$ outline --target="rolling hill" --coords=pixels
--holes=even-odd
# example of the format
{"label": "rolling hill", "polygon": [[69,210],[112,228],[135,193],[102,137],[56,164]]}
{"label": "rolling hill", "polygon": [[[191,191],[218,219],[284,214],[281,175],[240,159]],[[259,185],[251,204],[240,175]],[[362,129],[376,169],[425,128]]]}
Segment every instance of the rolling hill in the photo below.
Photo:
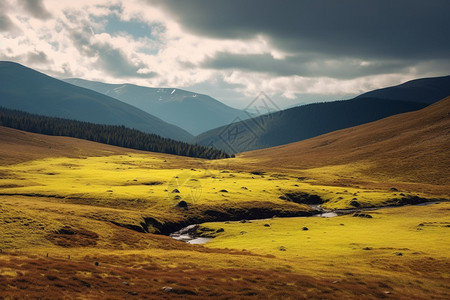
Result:
{"label": "rolling hill", "polygon": [[167,122],[182,128],[195,135],[220,126],[228,124],[238,117],[242,119],[248,118],[248,115],[242,111],[228,106],[209,96],[174,88],[152,88],[128,84],[110,84],[73,78],[64,80],[65,82],[85,88],[87,88],[117,99],[134,106],[146,112],[156,116]]}
{"label": "rolling hill", "polygon": [[379,89],[365,93],[355,98],[365,98],[370,97],[382,99],[405,101],[412,101],[422,103],[431,104],[450,95],[450,76],[442,76],[444,77],[425,78],[413,80],[407,82],[396,86]]}
{"label": "rolling hill", "polygon": [[243,153],[237,157],[269,168],[305,169],[347,165],[364,166],[355,175],[360,173],[373,178],[379,176],[387,180],[397,179],[401,181],[443,185],[448,187],[450,183],[450,158],[449,154],[450,146],[450,96],[423,109],[393,116],[374,122],[330,133],[303,141],[272,148]]}
{"label": "rolling hill", "polygon": [[371,122],[396,114],[417,110],[450,95],[450,76],[443,77],[420,79],[411,81],[398,86],[373,91],[349,100],[310,104],[276,112],[272,114],[241,121],[211,130],[195,137],[191,142],[215,147],[233,153],[248,151],[282,145],[310,138],[334,131]]}
{"label": "rolling hill", "polygon": [[174,125],[165,122],[158,118],[132,106],[115,99],[88,89],[81,88],[48,76],[16,63],[4,61],[0,63],[0,106],[10,109],[14,109],[41,115],[89,122],[98,124],[121,125],[148,133],[153,133],[165,137],[177,140],[185,141],[193,137],[188,132]]}
{"label": "rolling hill", "polygon": [[195,137],[191,142],[214,147],[230,153],[236,153],[272,147],[306,139],[337,130],[354,126],[377,120],[391,115],[423,108],[427,105],[422,103],[397,101],[369,98],[321,103],[316,103],[284,110],[270,115],[265,115],[235,123],[212,130]]}
{"label": "rolling hill", "polygon": [[103,156],[104,155],[122,155],[128,153],[146,153],[141,151],[113,146],[69,137],[51,136],[28,132],[0,126],[0,165],[7,165],[19,163],[32,160],[50,157],[59,157],[63,156],[68,157]]}

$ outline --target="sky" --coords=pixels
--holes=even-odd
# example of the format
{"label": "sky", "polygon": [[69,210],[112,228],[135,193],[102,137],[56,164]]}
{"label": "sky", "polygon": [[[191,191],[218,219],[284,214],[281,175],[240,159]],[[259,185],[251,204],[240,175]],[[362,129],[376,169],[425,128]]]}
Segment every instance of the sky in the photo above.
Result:
{"label": "sky", "polygon": [[214,1],[208,0],[129,0],[125,1],[105,0],[0,0],[0,60],[14,61],[58,78],[80,78],[111,83],[130,83],[153,87],[174,87],[207,94],[233,107],[243,108],[262,91],[282,108],[304,103],[343,99],[374,89],[398,84],[416,78],[450,75],[450,0],[297,0],[293,1],[243,0]]}

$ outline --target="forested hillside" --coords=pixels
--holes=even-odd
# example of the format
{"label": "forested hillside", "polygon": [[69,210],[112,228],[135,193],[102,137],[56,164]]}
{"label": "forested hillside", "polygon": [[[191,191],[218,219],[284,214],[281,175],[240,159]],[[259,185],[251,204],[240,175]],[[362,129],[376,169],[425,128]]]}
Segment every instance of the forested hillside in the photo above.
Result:
{"label": "forested hillside", "polygon": [[106,125],[102,125],[85,122],[31,114],[24,112],[0,108],[0,126],[3,126],[36,133],[59,136],[66,136],[83,139],[106,144],[134,149],[185,156],[211,159],[228,158],[229,155],[220,150],[202,146],[194,145],[169,139],[153,134],[147,134],[137,130],[127,128],[124,126]]}

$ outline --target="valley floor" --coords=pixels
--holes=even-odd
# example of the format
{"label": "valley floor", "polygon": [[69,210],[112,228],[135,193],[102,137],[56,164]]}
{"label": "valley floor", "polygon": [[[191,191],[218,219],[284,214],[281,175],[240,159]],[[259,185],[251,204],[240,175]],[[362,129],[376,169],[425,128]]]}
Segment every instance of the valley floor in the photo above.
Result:
{"label": "valley floor", "polygon": [[[389,205],[395,206],[438,199],[448,199],[450,194],[446,186],[417,184],[400,181],[380,183],[364,177],[350,178],[354,166],[343,166],[295,171],[265,170],[255,162],[241,158],[211,161],[123,150],[116,148],[95,149],[95,154],[78,145],[68,145],[63,152],[71,155],[34,154],[32,161],[17,156],[1,163],[0,170],[0,299],[33,298],[106,298],[110,299],[205,298],[293,299],[310,298],[342,299],[346,298],[445,299],[450,298],[450,213],[450,202],[417,206],[410,205],[369,211],[360,216],[347,215],[331,218],[309,217],[317,212],[307,204],[321,203],[326,209],[363,208]],[[200,230],[216,237],[205,245],[189,245],[164,235],[188,224],[221,221],[201,224]],[[239,219],[263,219],[243,223]],[[36,145],[52,142],[43,138]]]}

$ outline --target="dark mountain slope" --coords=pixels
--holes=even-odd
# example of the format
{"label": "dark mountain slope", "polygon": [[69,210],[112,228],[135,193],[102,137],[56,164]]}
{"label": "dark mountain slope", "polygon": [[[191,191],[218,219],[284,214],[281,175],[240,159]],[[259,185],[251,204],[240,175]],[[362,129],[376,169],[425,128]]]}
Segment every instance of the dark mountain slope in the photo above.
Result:
{"label": "dark mountain slope", "polygon": [[426,78],[418,79],[406,82],[397,86],[390,87],[379,89],[365,93],[355,98],[368,98],[368,97],[392,100],[406,101],[410,101],[430,104],[440,100],[449,95],[450,95],[450,76],[443,76],[445,77]]}
{"label": "dark mountain slope", "polygon": [[192,137],[189,133],[176,126],[167,123],[139,109],[115,99],[93,91],[75,86],[48,76],[13,62],[0,62],[0,106],[4,107],[47,116],[71,119],[99,124],[122,125],[148,133],[153,133],[169,138],[185,141]]}
{"label": "dark mountain slope", "polygon": [[396,114],[421,109],[427,104],[421,103],[368,98],[310,104],[243,121],[209,131],[196,137],[192,142],[215,147],[224,150],[229,153],[234,153],[272,147],[306,139],[330,132],[374,121]]}

